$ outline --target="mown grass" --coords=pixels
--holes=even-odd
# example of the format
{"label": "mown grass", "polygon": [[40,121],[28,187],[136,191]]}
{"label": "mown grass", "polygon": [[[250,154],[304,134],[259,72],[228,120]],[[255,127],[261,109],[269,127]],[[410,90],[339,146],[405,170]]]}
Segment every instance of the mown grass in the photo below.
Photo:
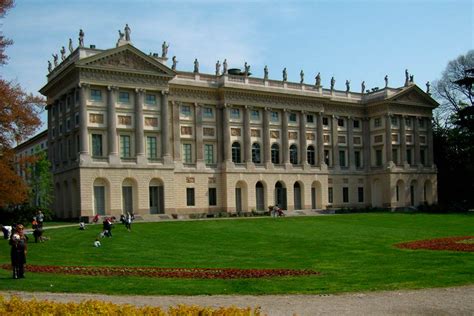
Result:
{"label": "mown grass", "polygon": [[[102,238],[102,248],[94,248],[92,244],[101,229],[101,225],[89,226],[86,231],[79,231],[76,227],[53,229],[44,233],[52,239],[44,243],[35,244],[30,240],[27,263],[42,265],[135,266],[218,268],[272,268],[313,269],[321,272],[321,276],[290,277],[259,279],[221,280],[170,279],[161,278],[76,276],[28,273],[25,280],[12,280],[10,271],[0,269],[0,290],[83,292],[115,294],[175,294],[186,295],[209,294],[246,294],[327,293],[451,286],[474,283],[474,254],[448,251],[406,250],[395,248],[393,244],[406,241],[443,237],[474,235],[474,216],[464,215],[389,214],[356,214],[318,217],[283,218],[147,223],[134,223],[131,233],[118,223],[113,231],[113,238]],[[9,247],[6,240],[0,243],[0,263],[9,263]]]}

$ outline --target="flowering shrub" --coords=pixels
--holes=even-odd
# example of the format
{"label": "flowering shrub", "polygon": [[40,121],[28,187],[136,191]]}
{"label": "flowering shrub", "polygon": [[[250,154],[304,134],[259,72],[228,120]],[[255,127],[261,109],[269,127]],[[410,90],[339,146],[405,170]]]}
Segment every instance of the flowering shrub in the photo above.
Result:
{"label": "flowering shrub", "polygon": [[469,252],[474,252],[474,243],[471,242],[474,241],[474,236],[466,236],[462,237],[453,237],[432,239],[428,240],[424,240],[402,243],[394,245],[399,248],[414,249],[442,250],[460,251]]}
{"label": "flowering shrub", "polygon": [[142,307],[137,307],[127,304],[119,305],[108,302],[93,300],[82,301],[81,303],[58,303],[50,301],[39,301],[34,299],[29,301],[14,297],[8,300],[0,296],[0,315],[10,315],[14,316],[27,315],[33,316],[46,315],[54,316],[59,315],[77,316],[84,315],[98,315],[96,316],[115,315],[139,316],[143,315],[160,316],[176,316],[180,315],[191,316],[262,316],[260,308],[251,309],[253,308],[223,307],[217,308],[194,306],[180,305],[168,308],[168,310],[163,310],[159,307],[152,307],[148,306]]}
{"label": "flowering shrub", "polygon": [[[26,265],[26,271],[31,272],[78,275],[103,276],[142,276],[151,277],[174,278],[212,279],[229,279],[252,278],[314,275],[319,275],[319,272],[311,270],[270,269],[255,269],[211,268],[169,268],[147,267],[106,267],[84,266],[56,266]],[[7,269],[11,269],[11,265],[3,264],[0,268]]]}

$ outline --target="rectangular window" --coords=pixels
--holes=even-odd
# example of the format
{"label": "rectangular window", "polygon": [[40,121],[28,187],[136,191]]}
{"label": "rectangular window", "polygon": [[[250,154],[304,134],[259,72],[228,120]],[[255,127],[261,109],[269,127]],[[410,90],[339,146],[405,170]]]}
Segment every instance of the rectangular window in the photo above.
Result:
{"label": "rectangular window", "polygon": [[194,188],[186,188],[186,194],[187,206],[194,206],[195,204],[195,193]]}
{"label": "rectangular window", "polygon": [[356,168],[360,168],[362,167],[361,156],[361,152],[359,151],[355,151],[354,154],[355,160],[355,164]]}
{"label": "rectangular window", "polygon": [[147,153],[148,159],[156,159],[157,157],[157,138],[154,136],[147,136]]}
{"label": "rectangular window", "polygon": [[425,151],[426,150],[422,149],[420,151],[420,162],[423,166],[424,165],[426,164],[425,157]]}
{"label": "rectangular window", "polygon": [[157,99],[155,94],[146,94],[145,101],[146,104],[149,105],[156,105],[157,103]]}
{"label": "rectangular window", "polygon": [[124,103],[129,103],[130,101],[130,96],[129,92],[125,92],[121,91],[119,93],[119,102]]}
{"label": "rectangular window", "polygon": [[209,107],[204,107],[202,111],[203,118],[207,118],[212,119],[214,116],[213,109]]}
{"label": "rectangular window", "polygon": [[339,151],[339,162],[341,167],[346,167],[346,152],[344,150],[340,150],[342,151]]}
{"label": "rectangular window", "polygon": [[345,124],[344,119],[338,119],[338,126],[340,127],[344,127]]}
{"label": "rectangular window", "polygon": [[271,114],[271,121],[274,122],[278,122],[279,120],[279,114],[278,112],[272,111]]}
{"label": "rectangular window", "polygon": [[190,144],[183,144],[182,148],[183,152],[183,159],[184,163],[192,163],[192,145]]}
{"label": "rectangular window", "polygon": [[296,113],[289,113],[289,121],[295,123],[293,122],[297,122],[297,118]]}
{"label": "rectangular window", "polygon": [[409,118],[405,118],[405,123],[407,127],[411,127],[411,119]]}
{"label": "rectangular window", "polygon": [[102,135],[100,134],[92,134],[92,155],[95,157],[102,157]]}
{"label": "rectangular window", "polygon": [[314,116],[310,114],[309,113],[306,117],[307,121],[307,123],[313,124],[314,122]]}
{"label": "rectangular window", "polygon": [[131,150],[130,143],[130,136],[128,135],[120,135],[120,152],[121,158],[129,158],[131,157],[131,153],[130,148]]}
{"label": "rectangular window", "polygon": [[181,116],[186,117],[190,117],[191,115],[191,110],[190,106],[186,105],[181,105]]}
{"label": "rectangular window", "polygon": [[324,126],[328,126],[329,125],[329,121],[327,117],[323,117],[322,120]]}
{"label": "rectangular window", "polygon": [[232,108],[230,110],[230,118],[233,119],[240,119],[240,109]]}
{"label": "rectangular window", "polygon": [[374,121],[374,127],[377,128],[381,126],[381,119],[379,118],[375,118]]}
{"label": "rectangular window", "polygon": [[423,119],[419,119],[419,126],[420,128],[424,128],[425,126],[425,120]]}
{"label": "rectangular window", "polygon": [[392,161],[395,162],[393,163],[397,165],[399,160],[398,157],[398,149],[394,148],[393,150],[392,148]]}
{"label": "rectangular window", "polygon": [[391,125],[395,127],[399,126],[398,125],[398,118],[396,117],[391,117]]}
{"label": "rectangular window", "polygon": [[90,92],[90,97],[92,101],[98,102],[102,101],[102,91],[97,89],[91,89]]}
{"label": "rectangular window", "polygon": [[360,127],[360,122],[359,120],[355,120],[354,119],[353,124],[354,129],[359,129]]}
{"label": "rectangular window", "polygon": [[349,203],[349,188],[347,187],[343,187],[343,203]]}
{"label": "rectangular window", "polygon": [[251,120],[256,121],[260,120],[260,112],[257,110],[251,110]]}
{"label": "rectangular window", "polygon": [[209,206],[216,206],[217,204],[217,189],[215,188],[209,188],[208,194],[209,202]]}
{"label": "rectangular window", "polygon": [[363,203],[364,201],[364,188],[362,187],[358,187],[358,201],[359,203]]}
{"label": "rectangular window", "polygon": [[67,131],[70,131],[71,127],[71,120],[68,118],[66,122],[66,127]]}
{"label": "rectangular window", "polygon": [[75,124],[76,126],[79,125],[79,113],[76,113],[75,116]]}
{"label": "rectangular window", "polygon": [[331,204],[333,203],[333,189],[334,188],[330,187],[328,189],[328,203]]}
{"label": "rectangular window", "polygon": [[396,188],[396,201],[399,202],[399,186],[397,183]]}
{"label": "rectangular window", "polygon": [[376,150],[376,165],[377,167],[381,167],[383,162],[382,161],[382,150]]}
{"label": "rectangular window", "polygon": [[412,163],[412,151],[411,149],[407,149],[406,152],[406,157],[407,163],[411,165]]}
{"label": "rectangular window", "polygon": [[330,154],[329,150],[324,150],[324,156],[325,164],[328,166],[330,166]]}
{"label": "rectangular window", "polygon": [[204,147],[204,155],[205,163],[208,164],[214,164],[214,154],[213,145],[211,144],[205,144]]}

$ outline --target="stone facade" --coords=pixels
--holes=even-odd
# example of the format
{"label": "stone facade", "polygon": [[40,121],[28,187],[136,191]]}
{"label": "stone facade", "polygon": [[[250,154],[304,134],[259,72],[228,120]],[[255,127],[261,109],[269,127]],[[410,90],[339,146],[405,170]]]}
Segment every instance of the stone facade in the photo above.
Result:
{"label": "stone facade", "polygon": [[91,216],[98,214],[118,215],[127,211],[137,214],[185,214],[222,211],[235,212],[266,209],[270,205],[278,204],[288,210],[370,206],[392,208],[437,202],[436,168],[433,163],[431,116],[437,103],[414,84],[399,88],[385,88],[367,94],[324,89],[319,86],[228,74],[216,75],[171,70],[166,64],[167,58],[144,54],[128,42],[115,48],[106,50],[79,47],[48,75],[48,83],[40,90],[48,99],[48,151],[53,164],[56,198],[54,209],[59,217]]}

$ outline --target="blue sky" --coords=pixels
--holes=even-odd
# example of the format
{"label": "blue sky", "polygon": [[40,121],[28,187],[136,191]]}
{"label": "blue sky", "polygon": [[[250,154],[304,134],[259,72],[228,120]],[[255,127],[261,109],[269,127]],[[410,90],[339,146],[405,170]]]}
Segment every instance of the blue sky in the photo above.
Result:
{"label": "blue sky", "polygon": [[214,73],[215,61],[227,58],[230,68],[241,67],[247,60],[254,76],[263,77],[263,66],[268,65],[271,79],[281,79],[284,66],[288,71],[288,80],[298,82],[300,70],[304,69],[306,82],[313,83],[316,73],[321,72],[323,86],[328,87],[331,76],[336,78],[336,89],[345,90],[345,79],[351,80],[351,89],[359,92],[361,80],[365,80],[367,88],[384,85],[384,76],[388,74],[390,87],[403,86],[405,67],[414,75],[416,83],[424,90],[426,81],[439,78],[448,61],[474,48],[473,30],[474,8],[473,1],[422,1],[416,0],[384,1],[337,1],[268,1],[233,0],[219,1],[204,0],[182,1],[95,1],[89,0],[75,1],[17,0],[16,5],[3,20],[1,28],[4,35],[14,40],[14,45],[8,48],[9,64],[1,68],[3,78],[18,81],[27,91],[36,92],[46,83],[47,60],[63,46],[67,46],[70,37],[77,47],[78,30],[82,28],[85,33],[85,45],[95,44],[100,50],[115,47],[119,31],[127,22],[132,29],[131,38],[134,46],[146,53],[160,52],[163,40],[170,43],[169,56],[177,55],[179,70],[192,71],[194,58],[199,58],[201,72]]}

